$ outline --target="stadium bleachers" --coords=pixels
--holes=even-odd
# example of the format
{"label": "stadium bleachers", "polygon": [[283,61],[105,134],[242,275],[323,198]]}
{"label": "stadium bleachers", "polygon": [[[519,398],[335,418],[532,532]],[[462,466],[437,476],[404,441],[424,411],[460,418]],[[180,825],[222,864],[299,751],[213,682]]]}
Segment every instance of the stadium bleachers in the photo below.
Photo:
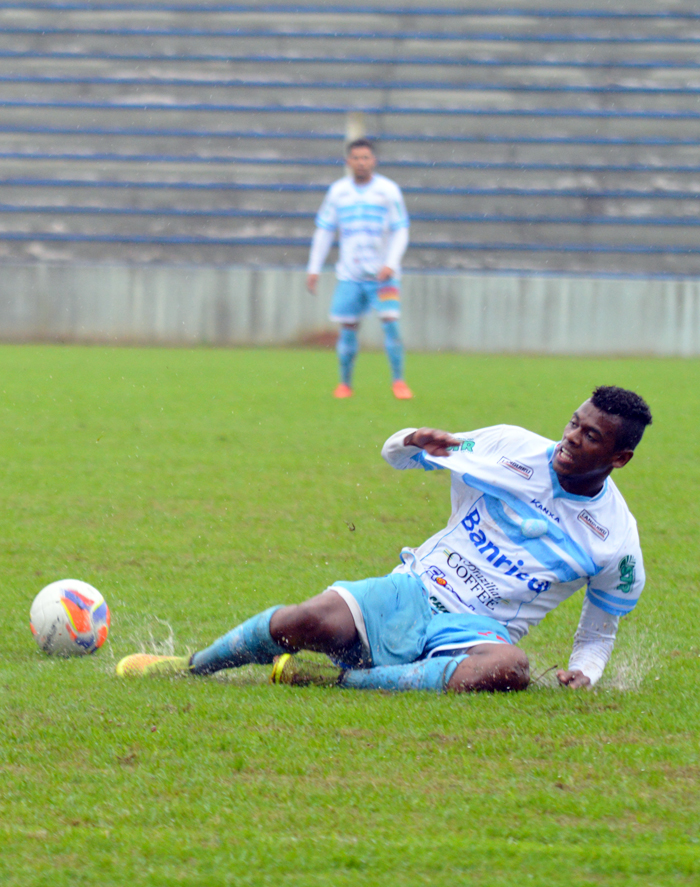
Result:
{"label": "stadium bleachers", "polygon": [[0,258],[303,265],[316,211],[327,185],[343,173],[342,152],[348,113],[361,113],[369,136],[378,139],[383,171],[402,185],[413,222],[408,268],[696,275],[700,269],[699,219],[700,9],[688,0],[640,5],[624,0],[615,7],[529,2],[468,7],[444,0],[435,9],[418,3],[373,2],[364,5],[202,2],[0,2]]}

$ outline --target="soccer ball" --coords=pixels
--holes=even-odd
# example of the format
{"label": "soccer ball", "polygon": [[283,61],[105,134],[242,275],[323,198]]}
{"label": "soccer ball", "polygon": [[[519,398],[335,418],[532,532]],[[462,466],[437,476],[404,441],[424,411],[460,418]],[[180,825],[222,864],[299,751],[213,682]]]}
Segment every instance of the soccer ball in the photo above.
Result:
{"label": "soccer ball", "polygon": [[62,656],[81,655],[95,652],[106,640],[110,624],[110,611],[100,592],[86,582],[70,579],[64,579],[50,584],[41,590],[34,600],[30,612],[30,628],[40,649],[47,653]]}

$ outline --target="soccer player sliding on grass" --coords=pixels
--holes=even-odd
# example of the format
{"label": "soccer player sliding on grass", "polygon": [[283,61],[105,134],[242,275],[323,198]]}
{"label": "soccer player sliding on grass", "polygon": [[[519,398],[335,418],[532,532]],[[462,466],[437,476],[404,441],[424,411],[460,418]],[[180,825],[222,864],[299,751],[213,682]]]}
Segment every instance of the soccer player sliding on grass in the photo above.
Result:
{"label": "soccer player sliding on grass", "polygon": [[[527,655],[515,645],[546,614],[585,585],[586,592],[568,669],[556,672],[561,684],[573,688],[592,686],[599,679],[613,649],[619,618],[633,610],[645,581],[636,523],[609,474],[627,464],[652,417],[645,400],[629,390],[601,386],[575,411],[558,444],[519,427],[501,425],[457,435],[429,428],[399,430],[385,444],[381,455],[395,468],[448,469],[451,473],[452,512],[447,525],[416,549],[403,549],[400,564],[389,576],[358,581],[337,581],[324,592],[299,605],[273,607],[248,620],[191,657],[129,655],[116,666],[118,675],[210,674],[221,669],[274,662],[273,683],[335,685],[343,688],[466,692],[524,690],[530,683]],[[333,661],[326,663],[305,662],[294,654],[300,650],[322,651]]]}

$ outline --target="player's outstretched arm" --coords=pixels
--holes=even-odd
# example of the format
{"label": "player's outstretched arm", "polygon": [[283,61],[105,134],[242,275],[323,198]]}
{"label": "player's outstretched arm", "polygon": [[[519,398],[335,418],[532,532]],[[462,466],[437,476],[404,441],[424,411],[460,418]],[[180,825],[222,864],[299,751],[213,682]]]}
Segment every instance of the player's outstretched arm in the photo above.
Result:
{"label": "player's outstretched arm", "polygon": [[445,457],[450,455],[450,447],[460,446],[462,441],[448,432],[431,428],[423,427],[412,432],[405,437],[403,442],[404,446],[415,446],[423,449],[431,455],[438,457]]}
{"label": "player's outstretched arm", "polygon": [[457,447],[461,444],[460,440],[447,432],[427,428],[415,429],[409,427],[396,432],[384,444],[382,450],[382,457],[394,468],[399,470],[420,468],[425,469],[425,465],[415,459],[417,450],[424,449],[432,455],[445,456],[449,455],[449,446]]}

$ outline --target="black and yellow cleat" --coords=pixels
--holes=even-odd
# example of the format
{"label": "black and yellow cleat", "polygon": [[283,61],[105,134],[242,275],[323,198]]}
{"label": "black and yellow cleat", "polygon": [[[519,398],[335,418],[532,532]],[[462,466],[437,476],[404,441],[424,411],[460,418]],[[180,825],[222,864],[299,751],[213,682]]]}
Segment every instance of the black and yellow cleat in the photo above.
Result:
{"label": "black and yellow cleat", "polygon": [[140,653],[130,655],[120,660],[116,667],[117,675],[123,677],[141,677],[186,675],[190,673],[189,656],[166,656]]}
{"label": "black and yellow cleat", "polygon": [[307,660],[291,654],[283,654],[275,659],[273,668],[270,678],[270,683],[298,686],[307,686],[312,685],[326,687],[337,686],[343,671],[340,667],[335,665],[331,661],[322,662]]}

